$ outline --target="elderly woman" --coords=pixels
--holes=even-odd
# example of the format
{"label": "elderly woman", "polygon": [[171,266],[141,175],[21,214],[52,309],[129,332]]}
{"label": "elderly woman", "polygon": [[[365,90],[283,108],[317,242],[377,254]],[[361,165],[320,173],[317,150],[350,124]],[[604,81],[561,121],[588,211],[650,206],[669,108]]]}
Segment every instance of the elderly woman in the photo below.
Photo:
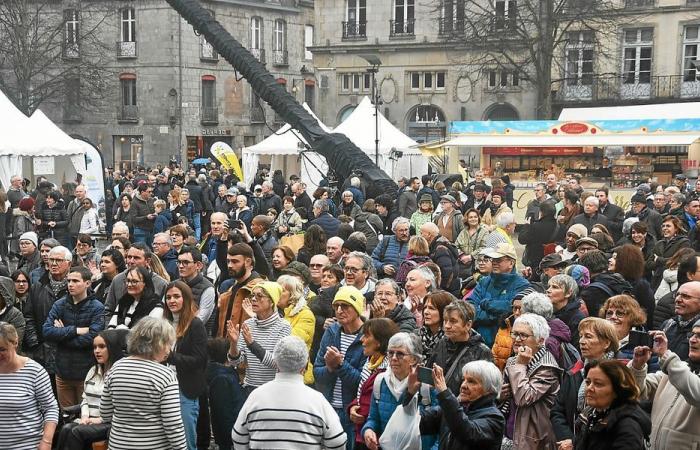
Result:
{"label": "elderly woman", "polygon": [[654,248],[653,254],[648,257],[646,261],[646,269],[652,271],[652,278],[651,287],[654,291],[657,289],[663,277],[663,271],[665,270],[667,259],[672,257],[679,249],[683,248],[690,247],[690,243],[686,236],[686,231],[680,219],[675,216],[670,215],[663,219],[661,229],[663,237],[657,242]]}
{"label": "elderly woman", "polygon": [[636,246],[629,244],[625,244],[614,251],[609,261],[608,271],[620,274],[632,287],[631,293],[646,312],[648,319],[647,325],[651,328],[655,305],[655,301],[652,290],[647,280],[643,278],[644,272],[644,258],[641,250]]}
{"label": "elderly woman", "polygon": [[395,281],[389,278],[385,278],[378,281],[375,288],[374,300],[371,306],[371,314],[373,318],[377,318],[386,317],[390,319],[399,327],[400,331],[407,332],[412,332],[416,331],[417,327],[416,321],[413,315],[400,300],[401,296],[401,289]]}
{"label": "elderly woman", "polygon": [[353,218],[357,215],[361,213],[361,207],[355,202],[353,193],[350,191],[344,191],[342,194],[342,200],[338,207],[338,215],[345,215]]}
{"label": "elderly woman", "polygon": [[437,290],[426,295],[423,311],[423,326],[419,329],[418,333],[421,338],[423,349],[423,361],[428,361],[432,355],[434,349],[436,345],[444,336],[443,324],[444,310],[446,306],[456,299],[453,295],[445,291]]}
{"label": "elderly woman", "polygon": [[162,364],[168,357],[176,341],[175,329],[166,319],[148,317],[143,319],[133,327],[128,337],[127,346],[129,356],[121,359],[113,365],[105,382],[100,405],[100,415],[104,423],[112,423],[109,438],[109,447],[114,449],[155,450],[187,450],[187,445],[183,423],[180,411],[180,400],[177,376],[175,372]]}
{"label": "elderly woman", "polygon": [[396,275],[394,279],[402,288],[405,285],[406,279],[409,272],[422,264],[432,261],[430,257],[429,245],[426,239],[421,236],[413,236],[409,239],[408,246],[408,251],[404,260],[400,262]]}
{"label": "elderly woman", "polygon": [[495,229],[499,216],[507,212],[512,213],[512,209],[507,206],[505,197],[506,195],[504,191],[499,189],[494,189],[491,193],[491,206],[486,211],[481,222],[492,229]]}
{"label": "elderly woman", "polygon": [[[406,397],[412,397],[417,391],[419,395],[418,402],[421,410],[426,405],[437,405],[436,395],[433,389],[419,389],[420,385],[416,377],[416,366],[420,361],[422,353],[420,338],[414,334],[400,332],[391,337],[388,344],[387,356],[389,360],[389,366],[386,371],[375,378],[372,397],[370,401],[370,408],[369,415],[362,430],[365,445],[371,450],[378,450],[378,440],[396,408],[403,403]],[[423,434],[421,438],[422,448],[430,448],[434,439],[431,435]],[[413,380],[409,379],[409,375],[413,375]],[[411,390],[407,390],[410,384]]]}
{"label": "elderly woman", "polygon": [[271,279],[276,280],[282,273],[290,263],[295,260],[295,255],[291,248],[284,246],[277,246],[272,252],[272,257],[271,261],[272,269]]}
{"label": "elderly woman", "polygon": [[[552,354],[559,365],[561,369],[568,369],[578,361],[578,354],[574,360],[567,360],[571,355],[565,350],[565,346],[572,343],[571,338],[572,334],[570,329],[563,321],[558,318],[554,317],[554,310],[551,300],[545,294],[537,293],[530,293],[522,298],[522,313],[530,313],[535,314],[544,318],[550,328],[549,336],[546,341],[547,350]],[[571,353],[577,353],[572,350]]]}
{"label": "elderly woman", "polygon": [[31,359],[17,354],[19,339],[16,329],[8,323],[0,322],[0,399],[0,449],[28,449],[50,450],[58,419],[58,406],[52,391],[49,376],[43,367]]}
{"label": "elderly woman", "polygon": [[[283,275],[278,278],[277,282],[282,289],[280,297],[277,303],[277,308],[283,311],[283,317],[290,324],[291,330],[291,335],[297,336],[304,341],[307,346],[307,350],[310,350],[314,339],[315,329],[315,319],[314,314],[308,306],[307,299],[304,295],[304,284],[298,277],[291,275]],[[304,374],[304,382],[308,385],[313,384],[313,365],[309,360],[307,363],[307,369]]]}
{"label": "elderly woman", "polygon": [[[615,328],[619,344],[619,351],[615,358],[625,363],[633,359],[635,346],[630,343],[630,333],[635,327],[643,331],[647,321],[647,317],[645,312],[634,298],[628,295],[619,295],[608,298],[599,312],[599,316],[610,322]],[[649,373],[655,372],[659,369],[658,358],[652,356],[650,363]]]}
{"label": "elderly woman", "polygon": [[437,287],[437,283],[434,275],[432,271],[426,267],[419,267],[412,270],[407,274],[405,286],[406,296],[404,303],[405,307],[411,311],[419,327],[423,325],[423,316],[422,312],[424,307],[424,300],[428,293],[434,291]]}
{"label": "elderly woman", "polygon": [[575,280],[570,275],[559,274],[551,278],[548,283],[547,294],[552,304],[554,312],[554,317],[559,319],[567,325],[571,333],[571,343],[577,347],[579,341],[578,326],[582,319],[586,316],[581,310],[581,301],[578,297],[578,286]]}
{"label": "elderly woman", "polygon": [[611,450],[616,449],[643,450],[652,428],[651,421],[648,414],[639,407],[640,390],[630,369],[617,360],[592,361],[586,369],[586,379],[585,396],[587,407],[578,419],[580,432],[576,437],[576,450]]}
{"label": "elderly woman", "polygon": [[492,363],[485,361],[473,361],[466,364],[461,370],[463,378],[458,397],[447,388],[442,368],[437,365],[433,367],[433,377],[439,406],[424,410],[421,416],[421,433],[439,433],[439,448],[446,450],[458,450],[469,448],[491,450],[500,450],[505,426],[504,417],[497,407],[496,400],[501,391],[502,379],[500,370]]}
{"label": "elderly woman", "polygon": [[568,376],[563,377],[561,389],[552,408],[550,416],[559,450],[569,450],[573,448],[574,428],[576,418],[586,407],[583,367],[592,361],[607,359],[613,359],[619,347],[619,342],[615,328],[611,323],[603,319],[595,317],[587,317],[580,322],[579,326],[581,357],[584,359],[568,371]]}
{"label": "elderly woman", "polygon": [[272,227],[278,239],[289,234],[295,234],[301,232],[303,223],[301,217],[294,208],[294,199],[289,196],[285,196],[283,200],[283,209],[277,217]]}
{"label": "elderly woman", "polygon": [[[698,433],[698,423],[700,423],[700,395],[698,374],[700,366],[700,320],[694,323],[689,338],[689,350],[687,363],[681,360],[680,356],[669,350],[667,337],[663,331],[650,331],[654,341],[653,347],[637,347],[633,360],[629,365],[632,370],[643,400],[653,400],[651,412],[652,426],[650,440],[652,449],[688,449],[697,448],[700,444],[700,437]],[[652,374],[647,374],[647,365],[652,353],[660,358],[662,370]]]}
{"label": "elderly woman", "polygon": [[459,394],[462,377],[459,369],[468,362],[476,360],[485,360],[492,361],[493,357],[490,350],[484,343],[480,335],[472,327],[475,311],[472,305],[466,302],[455,300],[444,308],[443,315],[443,329],[445,337],[436,343],[431,356],[426,365],[430,367],[435,363],[444,369],[447,385],[455,396]]}
{"label": "elderly woman", "polygon": [[282,294],[282,287],[276,282],[265,281],[256,285],[252,291],[253,296],[249,299],[251,311],[254,315],[241,326],[229,320],[227,326],[230,349],[228,355],[229,362],[236,367],[247,364],[245,375],[242,385],[246,396],[256,388],[265,383],[274,379],[276,370],[272,356],[275,344],[283,337],[291,334],[291,327],[288,322],[282,319],[277,312],[277,305]]}
{"label": "elderly woman", "polygon": [[485,239],[489,232],[487,226],[481,224],[481,218],[478,211],[473,208],[466,211],[464,215],[464,228],[457,237],[455,243],[460,252],[459,261],[464,265],[473,270],[474,265],[478,254],[481,249],[485,248]]}
{"label": "elderly woman", "polygon": [[350,403],[348,413],[350,419],[355,426],[355,447],[360,449],[364,445],[361,430],[369,415],[374,383],[377,376],[387,370],[389,364],[389,360],[386,355],[390,338],[399,332],[398,326],[387,318],[373,318],[363,324],[361,341],[363,349],[363,354],[367,359],[362,369],[359,386],[356,398]]}
{"label": "elderly woman", "polygon": [[557,395],[561,371],[556,361],[546,348],[545,343],[549,333],[549,327],[544,318],[533,314],[523,314],[515,320],[512,331],[514,356],[508,359],[504,372],[504,383],[501,392],[501,409],[507,422],[505,436],[512,444],[514,449],[529,450],[556,449],[556,442],[549,417],[550,409]]}

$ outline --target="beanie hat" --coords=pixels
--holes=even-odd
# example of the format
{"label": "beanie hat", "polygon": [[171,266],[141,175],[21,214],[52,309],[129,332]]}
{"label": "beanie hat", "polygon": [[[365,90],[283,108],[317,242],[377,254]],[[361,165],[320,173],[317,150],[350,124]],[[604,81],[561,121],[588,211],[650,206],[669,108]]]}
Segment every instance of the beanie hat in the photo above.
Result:
{"label": "beanie hat", "polygon": [[282,287],[277,282],[269,281],[263,281],[254,287],[263,289],[265,292],[271,299],[274,305],[277,306],[277,305],[282,293]]}
{"label": "beanie hat", "polygon": [[26,212],[30,211],[35,205],[35,200],[31,197],[26,197],[22,199],[21,199],[18,205],[19,209]]}
{"label": "beanie hat", "polygon": [[579,238],[587,237],[588,236],[588,232],[586,226],[582,224],[575,224],[568,228],[566,235],[567,234],[573,234]]}
{"label": "beanie hat", "polygon": [[637,203],[647,204],[646,203],[646,199],[645,195],[638,193],[637,193],[632,196],[631,201],[632,204]]}
{"label": "beanie hat", "polygon": [[572,277],[576,282],[580,289],[587,287],[590,283],[590,273],[587,267],[581,265],[575,264],[565,268],[564,273]]}
{"label": "beanie hat", "polygon": [[36,233],[34,232],[24,232],[20,237],[19,241],[26,240],[31,241],[37,249],[38,247],[38,237]]}
{"label": "beanie hat", "polygon": [[334,307],[338,303],[346,303],[353,307],[357,312],[359,316],[363,316],[365,307],[365,299],[362,293],[358,289],[353,286],[346,286],[348,285],[339,287],[332,303]]}
{"label": "beanie hat", "polygon": [[354,237],[350,237],[342,243],[342,248],[347,248],[350,252],[357,251],[364,253],[366,253],[366,244],[359,239]]}

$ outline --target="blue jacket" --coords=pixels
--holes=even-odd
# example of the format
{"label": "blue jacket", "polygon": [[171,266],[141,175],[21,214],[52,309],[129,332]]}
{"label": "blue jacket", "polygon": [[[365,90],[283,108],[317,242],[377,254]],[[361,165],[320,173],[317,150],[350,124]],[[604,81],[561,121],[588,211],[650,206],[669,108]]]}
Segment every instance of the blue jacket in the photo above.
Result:
{"label": "blue jacket", "polygon": [[529,286],[529,282],[517,273],[513,272],[509,274],[493,274],[481,278],[468,298],[475,308],[474,326],[481,335],[486,345],[491,349],[496,335],[500,318],[505,317],[512,309],[512,301],[516,294]]}
{"label": "blue jacket", "polygon": [[[399,242],[396,237],[392,235],[393,236],[385,236],[383,240],[379,242],[372,253],[373,264],[379,275],[385,274],[384,273],[383,269],[385,265],[392,265],[397,271],[402,261],[405,260],[408,250],[408,242]],[[384,254],[382,259],[381,257],[382,251]]]}
{"label": "blue jacket", "polygon": [[365,199],[365,197],[363,193],[360,189],[350,186],[345,190],[351,191],[353,195],[353,199],[361,208],[364,203]]}
{"label": "blue jacket", "polygon": [[360,331],[345,353],[343,362],[339,368],[331,373],[326,366],[324,357],[328,347],[333,346],[340,349],[341,325],[335,322],[326,329],[321,340],[318,352],[315,359],[313,371],[317,389],[323,394],[328,401],[332,402],[333,391],[337,378],[340,377],[342,381],[342,402],[345,407],[350,404],[357,394],[362,368],[367,359],[364,355],[361,343],[362,332]]}
{"label": "blue jacket", "polygon": [[339,220],[327,213],[322,213],[322,214],[312,221],[311,221],[309,225],[319,225],[323,229],[326,234],[328,238],[336,236],[340,224]]}
{"label": "blue jacket", "polygon": [[[363,436],[367,429],[373,430],[379,438],[382,434],[389,420],[396,409],[400,405],[408,403],[410,399],[405,391],[398,401],[389,389],[385,380],[381,378],[380,394],[378,399],[373,396],[370,401],[370,411],[366,421],[361,432]],[[435,434],[428,434],[426,433],[421,435],[422,449],[430,449],[435,441]],[[438,407],[437,392],[432,386],[430,389],[430,405],[433,407]],[[418,398],[419,411],[422,412],[426,406]]]}
{"label": "blue jacket", "polygon": [[172,223],[172,216],[169,210],[165,210],[160,212],[157,216],[155,220],[153,234],[167,231],[171,227]]}
{"label": "blue jacket", "polygon": [[169,280],[173,281],[179,279],[179,273],[177,265],[177,261],[178,255],[174,248],[171,248],[163,257],[159,257],[171,279]]}
{"label": "blue jacket", "polygon": [[[44,340],[57,343],[56,362],[56,374],[65,380],[84,380],[90,368],[95,364],[92,350],[93,340],[104,327],[104,305],[91,295],[76,306],[70,296],[65,296],[54,303],[42,328]],[[88,327],[90,332],[82,335],[77,335],[77,328]],[[63,327],[54,326],[55,320],[62,320]]]}

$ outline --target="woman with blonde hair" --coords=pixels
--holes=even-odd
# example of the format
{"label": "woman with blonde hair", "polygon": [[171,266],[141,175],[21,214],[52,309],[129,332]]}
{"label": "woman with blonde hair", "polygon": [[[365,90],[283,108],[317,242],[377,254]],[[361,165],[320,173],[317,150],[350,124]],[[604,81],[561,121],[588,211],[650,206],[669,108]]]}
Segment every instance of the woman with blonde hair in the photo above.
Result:
{"label": "woman with blonde hair", "polygon": [[151,270],[167,281],[171,281],[170,276],[167,271],[164,265],[158,256],[154,252],[151,256],[149,261],[150,263]]}
{"label": "woman with blonde hair", "polygon": [[[304,285],[300,279],[291,275],[282,275],[276,280],[282,289],[280,298],[277,304],[277,308],[283,310],[284,318],[291,325],[291,335],[297,336],[303,340],[310,351],[315,331],[315,317],[313,313],[307,305],[307,300],[304,296]],[[312,362],[308,361],[306,370],[304,374],[304,383],[310,386],[314,382]]]}

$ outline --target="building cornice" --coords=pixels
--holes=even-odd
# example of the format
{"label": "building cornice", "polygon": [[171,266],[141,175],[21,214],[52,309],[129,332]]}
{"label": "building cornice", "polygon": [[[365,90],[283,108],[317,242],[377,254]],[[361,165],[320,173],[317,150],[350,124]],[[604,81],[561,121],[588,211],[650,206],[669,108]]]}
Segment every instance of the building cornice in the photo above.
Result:
{"label": "building cornice", "polygon": [[263,2],[248,0],[208,0],[204,3],[212,3],[237,6],[255,9],[259,9],[282,12],[301,14],[303,10],[299,7],[313,7],[313,1],[303,0],[298,2],[298,6],[287,6],[272,2],[267,1]]}
{"label": "building cornice", "polygon": [[314,53],[321,54],[335,54],[365,52],[369,51],[387,53],[406,51],[445,50],[456,49],[465,44],[457,42],[445,42],[441,41],[437,42],[393,42],[369,43],[337,44],[313,46],[308,49]]}

